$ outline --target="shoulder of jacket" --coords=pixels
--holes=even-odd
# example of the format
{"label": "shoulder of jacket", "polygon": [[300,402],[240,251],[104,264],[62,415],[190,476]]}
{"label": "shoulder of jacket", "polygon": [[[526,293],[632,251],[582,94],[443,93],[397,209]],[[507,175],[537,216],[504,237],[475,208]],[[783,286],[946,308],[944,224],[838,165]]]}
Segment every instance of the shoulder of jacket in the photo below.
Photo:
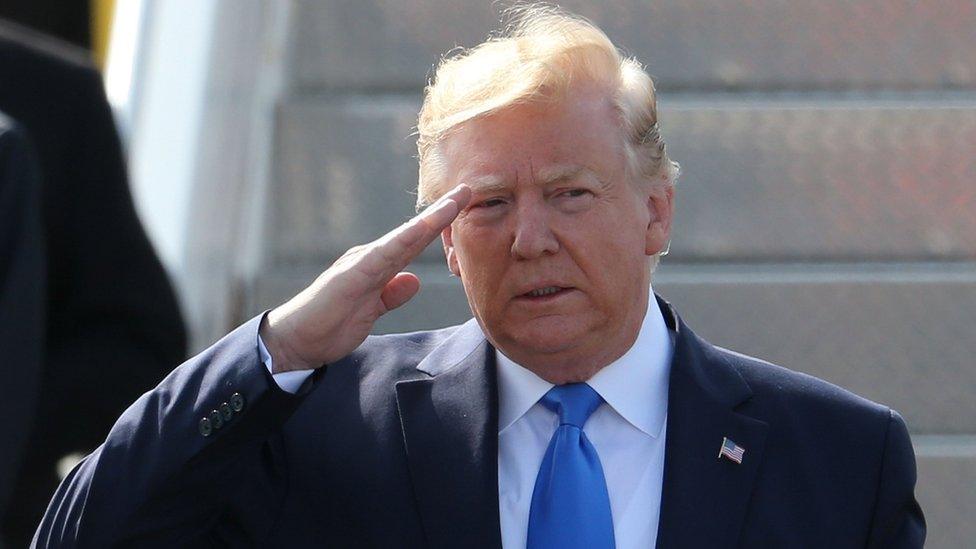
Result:
{"label": "shoulder of jacket", "polygon": [[870,415],[888,420],[892,411],[889,407],[871,400],[830,382],[808,374],[790,369],[764,360],[720,347],[714,347],[716,354],[737,370],[753,391],[752,402],[778,404],[794,408],[809,408],[824,412],[832,410],[841,414]]}

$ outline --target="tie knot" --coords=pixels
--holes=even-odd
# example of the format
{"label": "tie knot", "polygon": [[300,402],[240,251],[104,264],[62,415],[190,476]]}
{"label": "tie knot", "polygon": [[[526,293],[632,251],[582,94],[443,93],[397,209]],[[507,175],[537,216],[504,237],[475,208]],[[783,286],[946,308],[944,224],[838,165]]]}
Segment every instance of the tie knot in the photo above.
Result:
{"label": "tie knot", "polygon": [[582,428],[591,414],[602,404],[603,400],[597,392],[585,383],[572,383],[567,385],[556,386],[549,390],[541,399],[541,403],[559,416],[560,424],[570,424]]}

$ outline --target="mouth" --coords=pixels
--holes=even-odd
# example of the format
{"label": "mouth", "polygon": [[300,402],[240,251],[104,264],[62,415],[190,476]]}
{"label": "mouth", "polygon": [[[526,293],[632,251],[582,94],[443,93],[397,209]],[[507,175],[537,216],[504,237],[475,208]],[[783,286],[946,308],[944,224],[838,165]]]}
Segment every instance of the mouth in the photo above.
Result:
{"label": "mouth", "polygon": [[543,286],[517,296],[519,300],[524,300],[532,302],[542,302],[555,300],[571,292],[574,289],[570,287],[552,286]]}

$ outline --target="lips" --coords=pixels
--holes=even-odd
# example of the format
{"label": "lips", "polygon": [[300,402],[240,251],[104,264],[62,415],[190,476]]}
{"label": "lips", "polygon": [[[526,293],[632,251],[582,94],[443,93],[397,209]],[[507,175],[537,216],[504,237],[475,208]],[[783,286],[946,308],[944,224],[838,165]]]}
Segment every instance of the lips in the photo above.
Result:
{"label": "lips", "polygon": [[518,299],[542,302],[557,298],[570,292],[574,288],[551,283],[549,282],[544,282],[527,287],[523,292],[517,295]]}
{"label": "lips", "polygon": [[541,297],[554,294],[560,291],[563,288],[556,286],[550,286],[546,287],[533,290],[524,295],[531,297]]}

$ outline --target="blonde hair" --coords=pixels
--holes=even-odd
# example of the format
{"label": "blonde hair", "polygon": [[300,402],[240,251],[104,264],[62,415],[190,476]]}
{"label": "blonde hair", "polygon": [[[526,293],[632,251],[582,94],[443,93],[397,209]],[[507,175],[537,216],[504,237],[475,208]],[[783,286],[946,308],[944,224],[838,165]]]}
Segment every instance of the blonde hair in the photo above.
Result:
{"label": "blonde hair", "polygon": [[679,173],[679,165],[669,159],[657,122],[656,97],[653,82],[640,63],[621,54],[604,32],[585,19],[548,4],[508,9],[512,22],[502,33],[475,47],[442,59],[431,82],[426,88],[418,122],[418,141],[419,177],[417,206],[418,210],[435,200],[445,190],[438,190],[444,164],[438,145],[452,130],[467,121],[519,104],[536,100],[556,100],[575,81],[595,82],[607,88],[620,115],[626,155],[631,174],[639,179],[661,178],[673,185]]}

